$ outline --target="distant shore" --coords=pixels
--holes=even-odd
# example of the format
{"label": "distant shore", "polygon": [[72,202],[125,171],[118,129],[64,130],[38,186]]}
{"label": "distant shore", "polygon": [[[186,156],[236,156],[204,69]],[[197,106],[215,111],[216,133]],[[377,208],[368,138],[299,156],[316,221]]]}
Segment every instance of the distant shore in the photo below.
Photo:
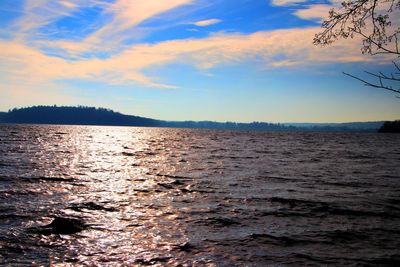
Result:
{"label": "distant shore", "polygon": [[378,132],[376,131],[385,132],[385,130],[379,130],[384,125],[385,121],[363,122],[335,123],[278,123],[256,122],[247,123],[229,122],[201,121],[168,121],[130,115],[122,114],[109,109],[101,108],[79,106],[75,107],[67,106],[35,106],[24,108],[16,108],[12,109],[7,112],[0,112],[0,123],[21,124],[43,124],[66,125],[88,125],[111,126],[127,126],[150,127],[187,128],[214,129],[242,130],[261,131],[306,131],[329,132]]}

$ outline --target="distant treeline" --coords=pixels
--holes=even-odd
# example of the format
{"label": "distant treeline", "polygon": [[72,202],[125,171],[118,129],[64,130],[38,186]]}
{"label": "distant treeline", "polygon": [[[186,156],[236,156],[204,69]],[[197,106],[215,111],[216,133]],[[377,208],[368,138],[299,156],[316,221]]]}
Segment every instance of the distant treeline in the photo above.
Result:
{"label": "distant treeline", "polygon": [[[122,114],[109,109],[81,106],[74,107],[68,106],[55,106],[37,106],[11,109],[7,112],[0,112],[0,123],[37,124],[55,124],[78,125],[93,125],[116,126],[133,126],[156,127],[191,128],[225,129],[236,130],[276,131],[317,131],[321,132],[342,131],[358,131],[367,131],[371,132],[376,131],[383,124],[378,122],[360,123],[351,123],[336,125],[319,124],[287,125],[276,123],[257,122],[247,123],[225,122],[201,121],[167,121]],[[375,128],[371,128],[371,124],[380,125]]]}
{"label": "distant treeline", "polygon": [[162,126],[178,128],[201,128],[220,129],[243,130],[261,130],[259,131],[266,130],[272,131],[289,130],[295,130],[298,128],[291,126],[285,126],[282,124],[276,123],[278,124],[261,122],[244,123],[228,122],[220,123],[222,122],[204,121],[164,121]]}
{"label": "distant treeline", "polygon": [[192,128],[230,129],[251,130],[267,130],[271,131],[286,130],[295,130],[297,127],[285,126],[281,124],[263,123],[264,122],[242,123],[228,122],[224,123],[209,121],[168,121],[158,120],[142,117],[122,114],[109,109],[81,106],[74,107],[68,106],[34,106],[23,108],[15,108],[5,112],[0,113],[0,122],[5,123],[38,124],[56,124],[79,125],[94,125],[117,126],[134,126],[157,127]]}

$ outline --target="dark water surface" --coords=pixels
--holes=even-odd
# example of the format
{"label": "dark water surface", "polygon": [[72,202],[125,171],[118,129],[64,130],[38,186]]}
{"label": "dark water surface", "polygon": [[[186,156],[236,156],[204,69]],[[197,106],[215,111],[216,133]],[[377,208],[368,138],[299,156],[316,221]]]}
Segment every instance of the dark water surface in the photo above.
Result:
{"label": "dark water surface", "polygon": [[322,266],[392,266],[400,264],[400,135],[380,134],[316,133],[261,133],[200,130],[114,127],[56,126],[13,126],[1,125],[0,130],[0,264],[15,266],[44,265],[130,266],[135,265],[176,266]]}

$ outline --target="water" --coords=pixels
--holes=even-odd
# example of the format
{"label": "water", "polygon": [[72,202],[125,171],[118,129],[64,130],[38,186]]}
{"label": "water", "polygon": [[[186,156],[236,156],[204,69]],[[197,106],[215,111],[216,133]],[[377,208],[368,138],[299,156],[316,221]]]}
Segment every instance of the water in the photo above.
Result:
{"label": "water", "polygon": [[[400,136],[385,134],[315,133],[269,133],[147,128],[66,126],[11,126],[1,125],[0,133],[0,264],[14,266],[45,265],[129,266],[133,265],[178,266],[315,266],[325,265],[383,266],[400,265]],[[49,224],[56,218],[75,218],[84,226],[70,233],[63,233]]]}

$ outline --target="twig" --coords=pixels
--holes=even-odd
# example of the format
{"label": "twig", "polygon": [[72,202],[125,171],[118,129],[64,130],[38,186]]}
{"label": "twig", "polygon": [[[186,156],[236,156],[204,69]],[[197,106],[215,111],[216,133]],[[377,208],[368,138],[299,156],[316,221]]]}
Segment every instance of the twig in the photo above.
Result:
{"label": "twig", "polygon": [[398,94],[400,94],[400,90],[394,89],[392,87],[384,85],[382,82],[383,81],[380,81],[380,85],[372,83],[358,77],[348,73],[343,72],[343,74],[355,79],[364,83],[364,85],[376,88],[379,88],[394,92]]}

